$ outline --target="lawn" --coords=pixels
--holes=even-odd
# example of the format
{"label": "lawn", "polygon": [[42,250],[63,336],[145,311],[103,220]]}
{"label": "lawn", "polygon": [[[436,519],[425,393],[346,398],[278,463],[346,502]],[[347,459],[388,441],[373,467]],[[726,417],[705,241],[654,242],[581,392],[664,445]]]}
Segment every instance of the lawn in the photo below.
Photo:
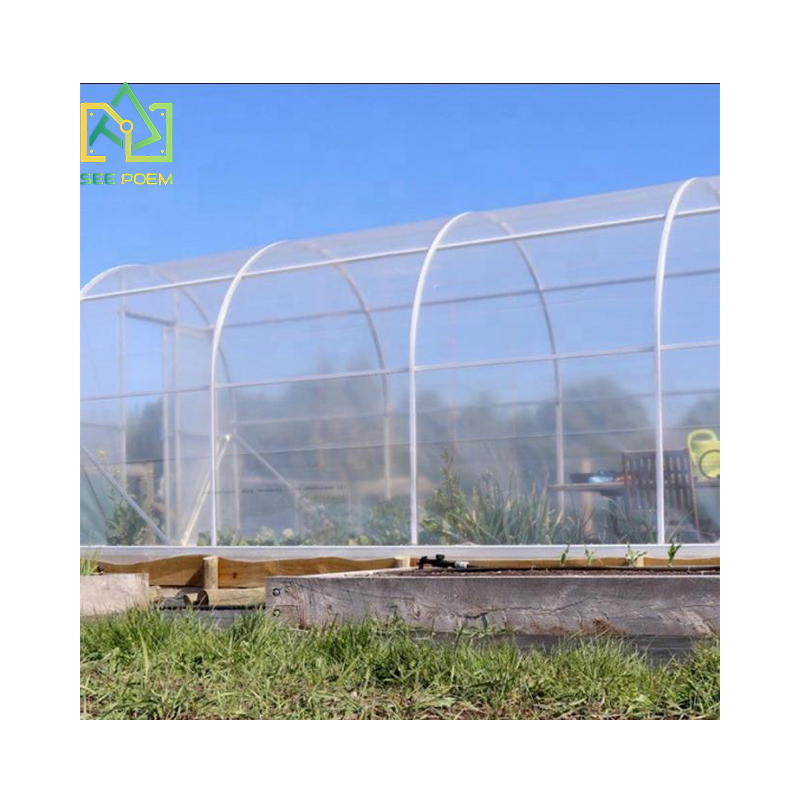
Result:
{"label": "lawn", "polygon": [[276,623],[261,613],[243,616],[224,631],[207,625],[194,613],[168,619],[156,611],[140,611],[105,620],[81,623],[81,717],[87,719],[115,718],[134,719],[566,719],[718,719],[720,694],[718,641],[697,646],[688,659],[654,666],[643,654],[611,639],[559,648],[547,654],[535,650],[525,653],[511,645],[490,642],[483,633],[467,632],[447,644],[435,643],[400,624],[369,623],[314,630],[298,630]]}

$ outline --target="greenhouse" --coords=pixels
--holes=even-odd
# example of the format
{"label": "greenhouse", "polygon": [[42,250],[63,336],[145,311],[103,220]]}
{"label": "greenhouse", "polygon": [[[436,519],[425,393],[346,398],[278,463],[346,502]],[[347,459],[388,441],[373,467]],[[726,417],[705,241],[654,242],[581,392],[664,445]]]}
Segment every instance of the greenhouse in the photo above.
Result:
{"label": "greenhouse", "polygon": [[159,264],[115,266],[87,283],[81,294],[81,545],[95,547],[406,547],[432,553],[431,546],[667,545],[671,542],[718,547],[720,478],[719,377],[719,178],[709,177],[663,185],[300,241],[279,241],[248,251]]}

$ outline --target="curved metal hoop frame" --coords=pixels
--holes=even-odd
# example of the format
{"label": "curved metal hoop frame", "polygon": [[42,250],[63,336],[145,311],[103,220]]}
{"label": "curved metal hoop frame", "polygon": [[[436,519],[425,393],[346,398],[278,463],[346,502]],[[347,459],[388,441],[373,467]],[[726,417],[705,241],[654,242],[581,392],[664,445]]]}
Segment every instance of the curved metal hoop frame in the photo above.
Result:
{"label": "curved metal hoop frame", "polygon": [[211,498],[211,526],[210,537],[212,546],[217,546],[218,520],[217,498],[218,418],[216,375],[222,333],[233,298],[245,274],[265,253],[283,243],[281,240],[264,246],[248,258],[240,268],[229,285],[218,311],[212,338],[209,381],[210,401],[210,476],[209,490]]}
{"label": "curved metal hoop frame", "polygon": [[[310,243],[304,243],[307,248],[315,250],[332,262],[330,266],[340,275],[350,289],[367,321],[381,372],[384,410],[384,478],[386,499],[391,499],[391,465],[389,449],[389,430],[390,400],[385,356],[376,324],[367,303],[356,282],[344,264],[335,263],[335,257],[324,248],[317,247]],[[227,316],[234,296],[241,282],[248,274],[251,267],[269,250],[284,242],[275,242],[263,248],[253,255],[240,269],[229,286],[217,317],[212,344],[212,357],[210,389],[212,396],[211,404],[212,410],[212,454],[216,459],[216,445],[218,434],[218,414],[216,396],[216,362],[217,354],[221,354],[221,338]],[[216,545],[218,525],[218,517],[216,499],[217,476],[212,473],[212,524],[211,537],[212,545]],[[259,277],[269,276],[271,270],[265,270],[259,273]],[[267,464],[268,469],[274,472],[274,468]]]}
{"label": "curved metal hoop frame", "polygon": [[412,309],[409,336],[409,451],[410,505],[410,537],[412,546],[418,543],[417,464],[418,460],[417,445],[416,380],[417,367],[416,358],[417,331],[421,304],[428,273],[439,246],[451,229],[460,221],[473,212],[465,212],[453,217],[444,224],[434,238],[427,251],[419,272]]}
{"label": "curved metal hoop frame", "polygon": [[682,199],[686,191],[698,178],[692,178],[682,183],[675,192],[665,216],[660,240],[655,277],[654,320],[654,335],[656,426],[656,509],[657,543],[662,544],[666,543],[665,498],[664,481],[664,428],[662,362],[662,317],[664,284],[669,244],[675,217]]}

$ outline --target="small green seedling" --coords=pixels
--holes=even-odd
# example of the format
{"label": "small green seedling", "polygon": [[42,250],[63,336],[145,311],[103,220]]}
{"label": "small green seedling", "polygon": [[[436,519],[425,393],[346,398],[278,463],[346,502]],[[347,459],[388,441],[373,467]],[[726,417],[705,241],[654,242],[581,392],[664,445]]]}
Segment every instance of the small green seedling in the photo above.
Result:
{"label": "small green seedling", "polygon": [[560,556],[559,561],[560,567],[564,568],[566,565],[567,559],[571,544],[568,544],[566,548]]}
{"label": "small green seedling", "polygon": [[667,552],[668,562],[668,567],[672,568],[675,557],[680,549],[682,545],[680,543],[676,543],[671,537],[669,547]]}
{"label": "small green seedling", "polygon": [[595,551],[590,551],[587,545],[584,548],[586,564],[587,567],[592,566],[594,559]]}
{"label": "small green seedling", "polygon": [[628,567],[632,568],[640,565],[640,561],[645,555],[645,551],[634,551],[628,543],[627,551],[625,555],[625,561]]}

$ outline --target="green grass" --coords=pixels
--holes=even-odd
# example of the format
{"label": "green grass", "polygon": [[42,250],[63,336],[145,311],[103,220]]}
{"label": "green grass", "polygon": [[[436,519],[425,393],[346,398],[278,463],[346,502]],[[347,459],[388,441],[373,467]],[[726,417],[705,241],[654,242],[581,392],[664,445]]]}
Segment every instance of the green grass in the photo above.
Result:
{"label": "green grass", "polygon": [[154,611],[141,611],[114,618],[81,624],[81,714],[83,718],[160,719],[164,718],[383,719],[719,718],[719,648],[716,642],[699,646],[688,660],[653,667],[642,655],[613,640],[560,648],[547,654],[484,641],[485,633],[464,632],[450,644],[434,644],[425,637],[420,641],[402,624],[369,623],[306,631],[279,625],[261,613],[243,616],[228,630],[213,629],[191,613],[170,619]]}

